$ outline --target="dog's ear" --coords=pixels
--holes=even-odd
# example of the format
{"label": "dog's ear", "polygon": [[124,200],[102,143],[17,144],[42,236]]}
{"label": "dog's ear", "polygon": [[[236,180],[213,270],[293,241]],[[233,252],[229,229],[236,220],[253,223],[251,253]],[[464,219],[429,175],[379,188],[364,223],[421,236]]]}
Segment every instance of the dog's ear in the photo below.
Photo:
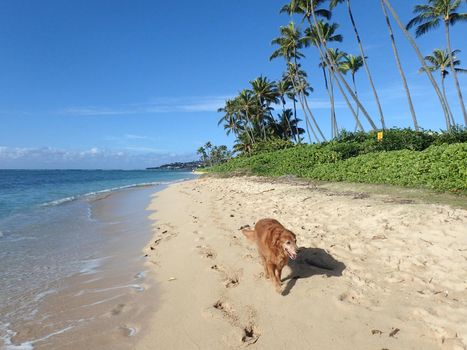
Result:
{"label": "dog's ear", "polygon": [[275,229],[272,235],[272,239],[271,242],[272,246],[281,248],[280,247],[282,238],[284,231],[281,229]]}

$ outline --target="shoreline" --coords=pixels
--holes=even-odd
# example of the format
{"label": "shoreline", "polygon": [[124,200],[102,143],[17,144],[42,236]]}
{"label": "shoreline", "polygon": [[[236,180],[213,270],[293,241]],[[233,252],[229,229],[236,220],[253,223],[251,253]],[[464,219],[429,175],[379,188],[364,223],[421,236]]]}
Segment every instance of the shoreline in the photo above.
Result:
{"label": "shoreline", "polygon": [[[307,183],[283,183],[262,178],[217,178],[209,177],[173,184],[155,194],[148,208],[152,211],[153,237],[144,250],[160,293],[158,309],[151,317],[137,349],[151,349],[156,343],[162,348],[221,348],[234,349],[249,346],[260,349],[272,348],[369,349],[381,348],[428,349],[464,349],[467,345],[467,327],[463,322],[467,317],[467,265],[467,239],[463,233],[467,222],[467,211],[442,204],[429,204],[422,201],[402,200],[403,196],[352,191],[351,187],[341,183],[338,188]],[[283,285],[284,295],[277,294],[269,281],[264,279],[255,247],[245,240],[238,228],[264,217],[274,217],[297,234],[298,244],[302,249],[298,260],[285,268]]]}
{"label": "shoreline", "polygon": [[[126,349],[133,346],[144,331],[144,324],[157,307],[152,301],[157,298],[158,294],[153,274],[147,270],[141,250],[151,235],[151,223],[145,210],[153,193],[163,189],[163,185],[152,185],[125,189],[101,194],[90,199],[78,200],[51,207],[53,211],[64,211],[67,215],[62,219],[67,220],[73,214],[78,214],[72,210],[77,206],[81,208],[83,218],[88,221],[89,226],[84,226],[82,222],[74,229],[68,228],[73,234],[68,239],[68,246],[78,253],[64,260],[62,264],[73,264],[75,271],[42,284],[15,296],[15,299],[3,308],[6,324],[0,324],[0,348],[12,349],[80,349],[84,347],[90,347],[94,349],[105,349],[109,346],[115,349]],[[44,270],[55,262],[46,260]],[[63,230],[67,227],[64,220],[59,225]],[[57,246],[51,254],[61,252]],[[25,310],[15,315],[15,310]],[[88,235],[84,232],[93,229]],[[31,247],[31,252],[37,250]]]}

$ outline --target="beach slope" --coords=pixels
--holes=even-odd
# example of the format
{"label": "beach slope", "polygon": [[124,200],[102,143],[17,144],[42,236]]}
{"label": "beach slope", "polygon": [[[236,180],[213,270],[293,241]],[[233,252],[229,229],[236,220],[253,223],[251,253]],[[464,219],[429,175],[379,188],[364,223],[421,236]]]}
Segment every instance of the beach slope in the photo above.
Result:
{"label": "beach slope", "polygon": [[[235,349],[244,347],[266,349],[467,349],[467,211],[445,205],[424,203],[385,194],[369,194],[351,189],[335,190],[301,182],[273,182],[247,177],[223,179],[205,178],[174,184],[155,195],[150,207],[154,221],[154,237],[145,250],[148,255],[148,263],[154,271],[160,293],[157,307],[138,349]],[[298,259],[283,269],[283,294],[276,293],[271,282],[265,279],[255,246],[246,240],[239,229],[266,217],[275,218],[297,235],[300,251]]]}

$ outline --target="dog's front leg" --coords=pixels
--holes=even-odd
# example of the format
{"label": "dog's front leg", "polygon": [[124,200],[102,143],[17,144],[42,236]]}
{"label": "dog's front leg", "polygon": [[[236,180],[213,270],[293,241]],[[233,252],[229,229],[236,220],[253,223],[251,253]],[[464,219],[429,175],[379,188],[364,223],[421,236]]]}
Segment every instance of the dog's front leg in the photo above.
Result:
{"label": "dog's front leg", "polygon": [[275,266],[274,271],[274,282],[276,289],[276,290],[278,293],[282,293],[281,282],[281,271],[278,266]]}

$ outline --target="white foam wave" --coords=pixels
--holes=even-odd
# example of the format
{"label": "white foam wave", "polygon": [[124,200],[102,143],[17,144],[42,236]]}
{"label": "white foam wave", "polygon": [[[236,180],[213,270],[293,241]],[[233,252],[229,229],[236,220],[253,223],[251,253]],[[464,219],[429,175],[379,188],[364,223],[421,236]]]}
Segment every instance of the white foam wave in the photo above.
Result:
{"label": "white foam wave", "polygon": [[178,180],[170,181],[166,181],[148,182],[133,184],[125,185],[102,190],[89,192],[84,194],[80,195],[71,196],[55,200],[41,204],[40,206],[45,207],[50,206],[54,206],[73,201],[78,199],[82,199],[86,198],[93,197],[107,193],[133,188],[146,187],[160,185],[171,185],[169,184],[185,181],[190,178],[184,178]]}

